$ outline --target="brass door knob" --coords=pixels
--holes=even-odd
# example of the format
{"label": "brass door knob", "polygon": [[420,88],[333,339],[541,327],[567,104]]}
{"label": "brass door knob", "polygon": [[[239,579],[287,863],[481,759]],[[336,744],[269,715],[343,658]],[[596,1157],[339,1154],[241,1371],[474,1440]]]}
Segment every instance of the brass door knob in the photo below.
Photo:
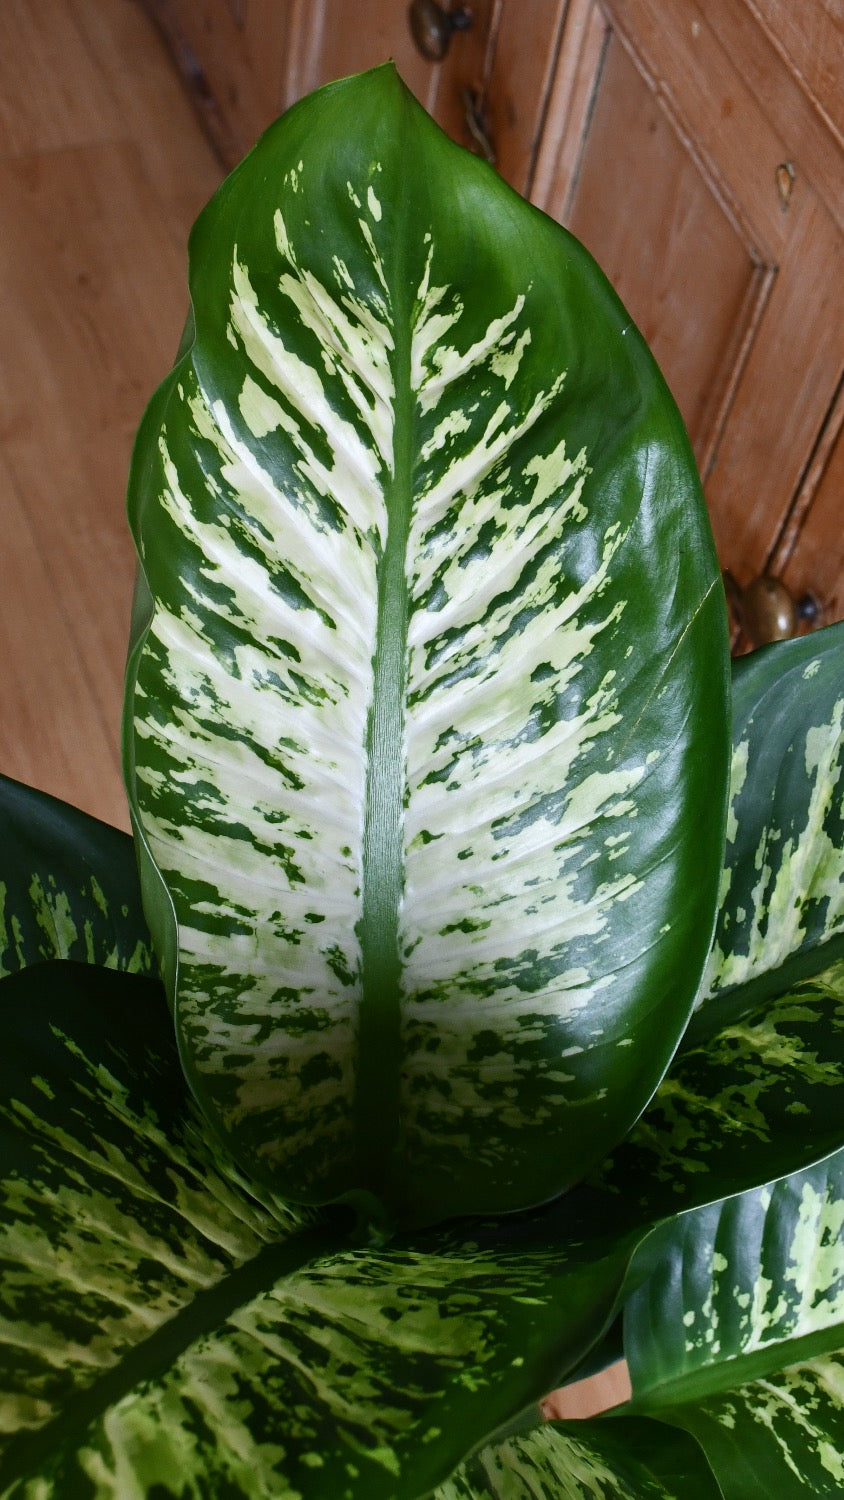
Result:
{"label": "brass door knob", "polygon": [[467,7],[459,7],[449,12],[435,0],[414,0],[409,9],[409,21],[412,37],[420,53],[430,61],[441,61],[447,53],[453,32],[468,30],[472,23],[472,13]]}
{"label": "brass door knob", "polygon": [[728,599],[741,629],[749,644],[756,647],[776,641],[790,638],[796,634],[801,622],[813,625],[819,622],[820,607],[816,598],[809,592],[796,601],[780,579],[764,574],[751,581],[744,589],[740,588],[730,574],[724,574]]}

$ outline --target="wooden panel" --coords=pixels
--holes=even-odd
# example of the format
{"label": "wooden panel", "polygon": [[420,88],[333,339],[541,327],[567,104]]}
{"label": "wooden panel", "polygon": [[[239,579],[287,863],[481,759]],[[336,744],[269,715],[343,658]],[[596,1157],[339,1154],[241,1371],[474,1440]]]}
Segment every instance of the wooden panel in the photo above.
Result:
{"label": "wooden panel", "polygon": [[738,228],[705,179],[652,92],[616,37],[610,41],[568,220],[570,227],[598,259],[654,352],[681,410],[701,462],[709,443],[714,415],[730,380],[738,348],[765,285],[764,270],[754,264]]}
{"label": "wooden panel", "polygon": [[844,387],[842,387],[807,474],[805,488],[811,503],[804,507],[798,506],[793,525],[789,525],[772,560],[771,570],[781,577],[797,600],[810,593],[821,605],[821,624],[844,618]]}
{"label": "wooden panel", "polygon": [[129,828],[120,770],[116,734],[105,727],[99,703],[85,669],[75,635],[75,620],[56,608],[57,580],[35,536],[12,477],[0,456],[0,513],[3,522],[0,549],[0,661],[2,665],[3,711],[0,715],[0,766],[4,774],[54,794],[118,826]]}
{"label": "wooden panel", "polygon": [[144,4],[163,32],[223,163],[232,168],[285,105],[289,57],[298,57],[305,7],[297,0],[243,0],[243,5],[234,9],[218,0],[144,0]]}
{"label": "wooden panel", "polygon": [[541,135],[536,147],[531,196],[536,205],[566,223],[577,179],[577,171],[603,69],[611,33],[605,13],[597,0],[569,0],[558,58]]}
{"label": "wooden panel", "polygon": [[4,0],[0,8],[0,151],[4,155],[21,155],[36,148],[46,152],[119,134],[120,116],[105,78],[88,52],[69,9],[55,0],[40,0],[36,6],[29,0]]}
{"label": "wooden panel", "polygon": [[508,5],[504,7],[499,28],[495,37],[494,53],[485,89],[485,111],[495,149],[497,168],[509,183],[524,195],[529,195],[534,172],[535,160],[556,72],[563,26],[569,6],[567,0],[534,0],[529,7]]}
{"label": "wooden panel", "polygon": [[[34,543],[46,562],[52,582],[52,628],[58,643],[61,639],[69,678],[84,673],[115,748],[118,740],[128,616],[134,575],[134,554],[124,515],[125,482],[134,432],[149,395],[172,361],[185,315],[183,256],[174,246],[133,145],[117,142],[0,163],[0,192],[4,207],[5,233],[0,244],[0,279],[5,311],[0,327],[0,447],[26,510]],[[13,607],[26,617],[25,582],[11,575]]]}
{"label": "wooden panel", "polygon": [[494,48],[494,42],[501,16],[503,0],[475,0],[470,7],[473,19],[471,30],[453,37],[447,58],[441,65],[436,94],[429,109],[441,126],[458,142],[479,154],[483,154],[478,134],[468,127],[467,103],[471,100],[475,102],[482,133],[490,137],[490,126],[485,95]]}
{"label": "wooden panel", "polygon": [[697,154],[705,159],[758,239],[765,258],[776,261],[787,234],[787,218],[778,189],[778,166],[790,160],[800,180],[823,199],[839,226],[844,226],[840,147],[789,72],[743,0],[712,0],[705,5],[689,0],[601,0],[616,30],[625,37],[657,91],[685,130]]}
{"label": "wooden panel", "polygon": [[135,0],[70,0],[70,10],[91,57],[96,61],[120,111],[120,132],[111,127],[103,140],[129,134],[137,144],[143,168],[160,201],[165,223],[182,253],[194,220],[215,190],[223,175],[219,160],[197,125],[193,109],[161,39]]}
{"label": "wooden panel", "polygon": [[774,542],[783,529],[840,377],[844,355],[844,307],[840,290],[844,284],[844,242],[822,205],[807,193],[795,201],[790,216],[791,241],[748,356],[705,487],[721,559],[742,585],[764,569]]}
{"label": "wooden panel", "polygon": [[[590,24],[594,41],[587,51],[577,39],[588,71],[580,80],[581,107],[563,118],[564,139],[541,143],[537,181],[545,207],[566,220],[602,263],[655,351],[687,421],[699,460],[721,560],[742,584],[765,569],[800,492],[803,510],[812,502],[805,481],[806,467],[839,379],[844,353],[844,240],[841,229],[844,180],[842,153],[742,0],[718,0],[704,9],[688,0],[601,0],[610,25],[609,39],[598,48],[597,5],[578,0],[583,35]],[[826,196],[834,180],[835,205]]]}
{"label": "wooden panel", "polygon": [[772,44],[781,54],[802,88],[844,147],[844,8],[839,0],[812,0],[795,5],[794,0],[745,0],[745,4],[764,28]]}

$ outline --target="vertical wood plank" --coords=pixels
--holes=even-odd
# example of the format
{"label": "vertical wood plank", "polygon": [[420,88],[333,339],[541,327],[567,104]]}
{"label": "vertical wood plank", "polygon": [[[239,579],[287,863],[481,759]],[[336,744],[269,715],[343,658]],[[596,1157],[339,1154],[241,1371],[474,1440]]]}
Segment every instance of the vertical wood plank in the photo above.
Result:
{"label": "vertical wood plank", "polygon": [[554,79],[558,68],[561,37],[569,5],[568,0],[535,0],[529,7],[506,5],[503,11],[485,94],[491,135],[495,143],[497,168],[508,182],[524,195],[530,192],[535,160]]}

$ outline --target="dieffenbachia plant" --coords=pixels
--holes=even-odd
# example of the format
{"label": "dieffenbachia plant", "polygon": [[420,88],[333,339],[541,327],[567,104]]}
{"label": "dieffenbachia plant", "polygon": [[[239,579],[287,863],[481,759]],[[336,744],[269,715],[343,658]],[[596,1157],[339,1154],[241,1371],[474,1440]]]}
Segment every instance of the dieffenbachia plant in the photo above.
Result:
{"label": "dieffenbachia plant", "polygon": [[[5,1308],[0,1363],[0,1498],[363,1500],[584,1500],[832,1495],[841,1489],[843,1034],[842,628],[761,652],[734,667],[732,769],[723,601],[700,493],[678,414],[638,334],[584,250],[437,131],[387,68],[307,98],[272,129],[201,216],[191,243],[192,318],[175,368],[151,403],[136,448],[129,500],[141,568],[126,697],[126,764],[135,842],[13,782],[0,784],[0,1118]],[[622,1336],[634,1387],[628,1407],[586,1423],[541,1422],[538,1400],[613,1354]]]}

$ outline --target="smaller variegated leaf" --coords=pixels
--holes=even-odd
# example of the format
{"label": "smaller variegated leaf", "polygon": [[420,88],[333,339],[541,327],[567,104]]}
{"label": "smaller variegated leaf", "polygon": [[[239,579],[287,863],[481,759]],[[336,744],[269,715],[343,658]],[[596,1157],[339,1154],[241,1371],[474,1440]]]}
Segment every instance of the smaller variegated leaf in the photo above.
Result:
{"label": "smaller variegated leaf", "polygon": [[717,1396],[664,1411],[660,1417],[690,1432],[699,1442],[718,1481],[724,1500],[761,1500],[761,1496],[783,1500],[812,1500],[816,1497],[838,1500],[844,1491],[844,1354],[827,1354]]}
{"label": "smaller variegated leaf", "polygon": [[844,1338],[844,1150],[813,1166],[758,1189],[680,1216],[646,1242],[639,1263],[651,1267],[647,1278],[624,1306],[625,1347],[637,1411],[644,1411],[708,1396],[840,1347]]}
{"label": "smaller variegated leaf", "polygon": [[611,1420],[543,1423],[516,1430],[486,1446],[460,1467],[448,1482],[438,1488],[432,1500],[722,1500],[720,1490],[698,1444],[686,1434],[647,1419],[621,1418]]}
{"label": "smaller variegated leaf", "polygon": [[718,1026],[725,1000],[734,1015],[738,1001],[746,1008],[767,995],[781,993],[788,983],[829,966],[844,950],[844,622],[798,639],[774,644],[737,660],[733,666],[733,749],[726,853],[717,929],[690,1035],[695,1040]]}
{"label": "smaller variegated leaf", "polygon": [[54,959],[66,959],[139,973],[153,973],[155,966],[141,900],[136,858],[130,837],[49,795],[0,776],[0,979],[27,966]]}

